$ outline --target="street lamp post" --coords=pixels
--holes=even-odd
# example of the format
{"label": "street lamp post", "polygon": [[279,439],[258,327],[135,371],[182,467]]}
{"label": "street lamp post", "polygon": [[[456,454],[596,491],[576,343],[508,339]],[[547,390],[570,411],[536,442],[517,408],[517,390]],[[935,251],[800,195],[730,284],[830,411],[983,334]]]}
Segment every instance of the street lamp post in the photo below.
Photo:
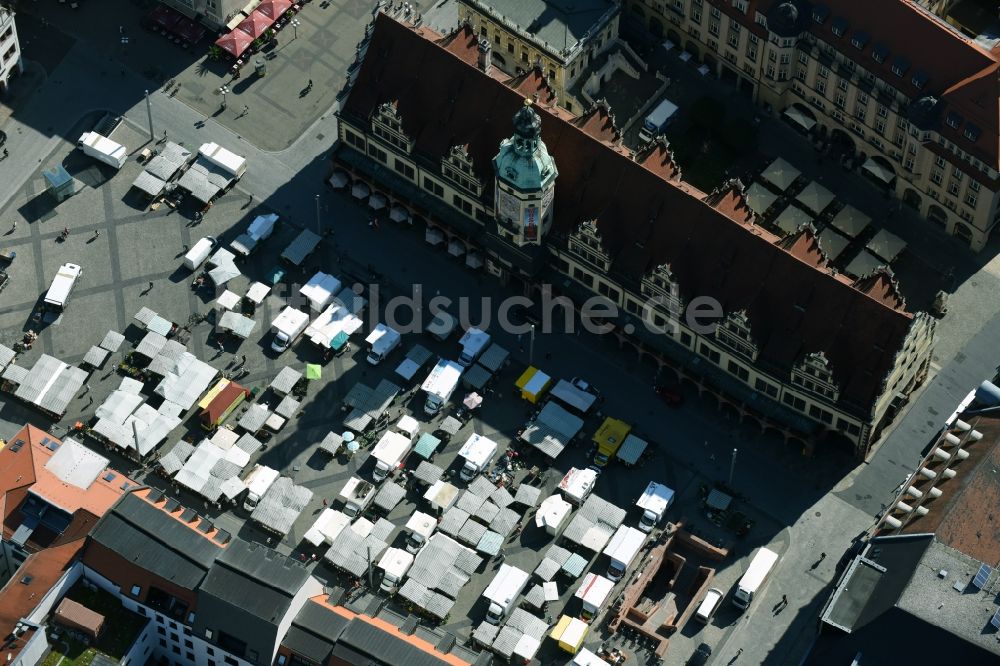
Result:
{"label": "street lamp post", "polygon": [[320,202],[320,195],[316,193],[315,198],[316,216],[317,230],[317,234],[322,236],[321,225]]}
{"label": "street lamp post", "polygon": [[533,364],[533,353],[535,337],[535,325],[531,324],[530,332],[529,351],[529,365]]}
{"label": "street lamp post", "polygon": [[294,17],[290,22],[290,24],[293,28],[293,39],[297,39],[297,29],[301,24],[300,20]]}
{"label": "street lamp post", "polygon": [[730,468],[728,484],[731,489],[733,482],[736,460],[738,450],[735,448],[733,448],[732,453],[731,464]]}
{"label": "street lamp post", "polygon": [[227,99],[226,97],[229,90],[227,85],[223,84],[219,89],[222,95],[222,100],[221,107],[223,110],[227,108]]}

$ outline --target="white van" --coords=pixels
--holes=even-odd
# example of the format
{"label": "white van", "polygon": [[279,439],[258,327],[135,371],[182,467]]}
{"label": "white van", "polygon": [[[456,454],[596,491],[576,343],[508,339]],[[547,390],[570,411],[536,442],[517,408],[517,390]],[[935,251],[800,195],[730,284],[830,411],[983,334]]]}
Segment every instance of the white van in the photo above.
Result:
{"label": "white van", "polygon": [[766,548],[760,548],[753,558],[746,572],[738,583],[732,600],[735,605],[744,610],[748,608],[751,603],[756,592],[761,588],[778,559],[778,554]]}
{"label": "white van", "polygon": [[64,309],[75,286],[82,273],[82,269],[78,264],[66,263],[59,268],[44,298],[44,306],[48,309],[60,311]]}
{"label": "white van", "polygon": [[187,268],[193,271],[197,270],[208,258],[216,244],[215,238],[209,236],[202,238],[195,243],[184,256],[183,261],[183,265]]}
{"label": "white van", "polygon": [[699,605],[695,615],[696,619],[701,622],[708,624],[721,604],[724,595],[722,591],[716,588],[710,588]]}

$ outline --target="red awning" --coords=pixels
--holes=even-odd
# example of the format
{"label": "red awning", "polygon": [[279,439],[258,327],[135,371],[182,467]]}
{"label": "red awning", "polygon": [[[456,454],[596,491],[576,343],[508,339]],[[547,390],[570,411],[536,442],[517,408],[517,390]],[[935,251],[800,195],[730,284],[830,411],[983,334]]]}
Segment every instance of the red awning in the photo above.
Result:
{"label": "red awning", "polygon": [[272,25],[273,19],[258,11],[254,11],[235,28],[249,35],[254,39],[261,37],[268,28]]}
{"label": "red awning", "polygon": [[172,30],[181,18],[183,18],[181,14],[172,9],[159,3],[150,13],[148,18],[153,24],[166,30]]}
{"label": "red awning", "polygon": [[273,20],[275,20],[284,14],[294,4],[289,0],[263,0],[256,9]]}
{"label": "red awning", "polygon": [[253,41],[252,37],[244,31],[236,29],[216,40],[215,44],[232,55],[237,58],[247,50]]}

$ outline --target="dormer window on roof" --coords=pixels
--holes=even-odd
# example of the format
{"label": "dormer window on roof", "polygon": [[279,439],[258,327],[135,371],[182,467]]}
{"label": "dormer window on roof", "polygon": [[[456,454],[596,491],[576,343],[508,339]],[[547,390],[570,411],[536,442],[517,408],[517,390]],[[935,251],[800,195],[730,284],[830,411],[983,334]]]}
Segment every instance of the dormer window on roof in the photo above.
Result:
{"label": "dormer window on roof", "polygon": [[915,87],[919,89],[924,87],[927,82],[929,77],[926,73],[921,70],[917,70],[912,77],[911,82]]}
{"label": "dormer window on roof", "polygon": [[863,49],[866,45],[870,38],[867,32],[861,30],[857,30],[854,34],[851,42],[854,47],[858,49]]}
{"label": "dormer window on roof", "polygon": [[830,11],[828,7],[824,5],[817,5],[813,8],[812,17],[815,23],[823,24],[830,15]]}
{"label": "dormer window on roof", "polygon": [[976,141],[981,134],[981,130],[977,126],[972,123],[966,123],[964,134],[965,138],[971,141]]}
{"label": "dormer window on roof", "polygon": [[902,77],[910,67],[910,62],[905,56],[897,56],[893,61],[892,68],[892,72],[898,76]]}
{"label": "dormer window on roof", "polygon": [[946,118],[946,123],[951,127],[957,129],[962,124],[963,120],[962,116],[955,112],[950,112]]}
{"label": "dormer window on roof", "polygon": [[881,63],[885,60],[889,53],[889,49],[886,45],[879,43],[874,46],[871,56],[876,62]]}
{"label": "dormer window on roof", "polygon": [[848,25],[848,21],[843,18],[835,18],[832,23],[831,28],[832,33],[838,37],[844,35],[847,29]]}

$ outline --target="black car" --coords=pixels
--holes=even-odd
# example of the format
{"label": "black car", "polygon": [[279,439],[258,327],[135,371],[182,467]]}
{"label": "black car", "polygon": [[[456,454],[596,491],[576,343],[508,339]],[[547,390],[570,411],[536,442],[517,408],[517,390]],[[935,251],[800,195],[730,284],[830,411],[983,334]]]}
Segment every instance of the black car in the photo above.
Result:
{"label": "black car", "polygon": [[711,647],[705,643],[701,643],[694,652],[687,662],[689,666],[700,666],[706,663],[712,653]]}

